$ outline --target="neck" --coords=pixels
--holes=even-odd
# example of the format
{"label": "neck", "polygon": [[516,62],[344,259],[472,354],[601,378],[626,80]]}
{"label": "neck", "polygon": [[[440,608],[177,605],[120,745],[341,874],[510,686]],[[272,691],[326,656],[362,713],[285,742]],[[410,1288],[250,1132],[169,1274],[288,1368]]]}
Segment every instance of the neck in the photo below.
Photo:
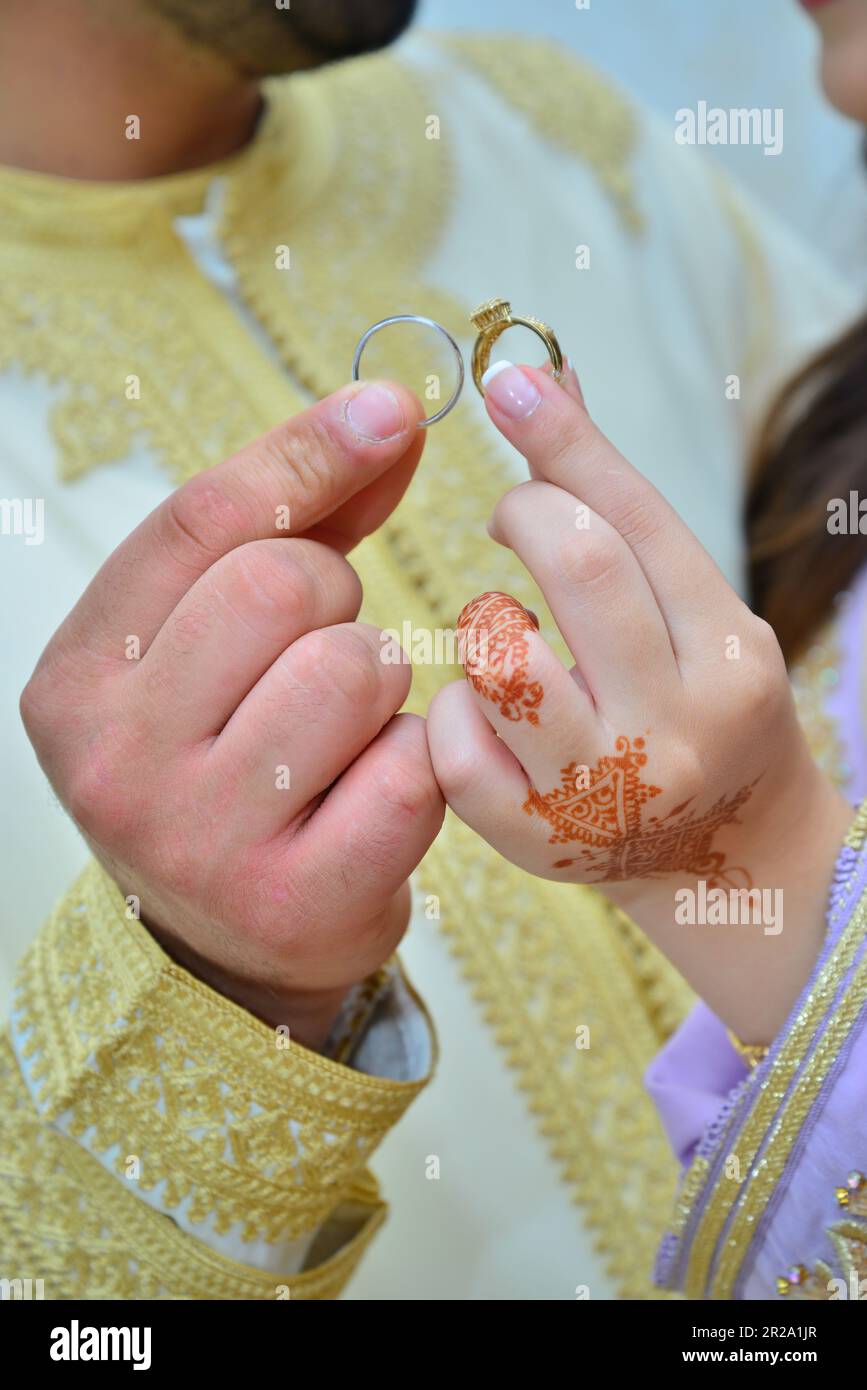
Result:
{"label": "neck", "polygon": [[148,178],[203,166],[231,155],[250,139],[262,106],[257,83],[234,72],[221,58],[186,43],[169,25],[140,6],[122,6],[110,0],[5,0],[0,11],[0,164],[79,179],[120,180]]}

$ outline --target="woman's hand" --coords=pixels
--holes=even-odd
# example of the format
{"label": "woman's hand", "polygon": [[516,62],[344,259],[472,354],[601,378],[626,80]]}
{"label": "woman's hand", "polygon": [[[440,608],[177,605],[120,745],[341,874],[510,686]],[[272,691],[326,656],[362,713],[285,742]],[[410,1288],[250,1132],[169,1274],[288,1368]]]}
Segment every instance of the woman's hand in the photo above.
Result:
{"label": "woman's hand", "polygon": [[574,372],[559,386],[545,370],[507,365],[488,378],[485,401],[492,421],[528,460],[532,480],[513,489],[499,502],[489,527],[492,538],[513,550],[536,579],[577,665],[568,672],[540,634],[531,615],[506,594],[489,594],[471,601],[461,615],[467,679],[440,691],[429,713],[429,741],[438,781],[454,810],[504,856],[535,874],[557,880],[598,884],[640,923],[730,1026],[749,1042],[767,1041],[782,1024],[817,955],[823,932],[823,908],[835,857],[853,811],[813,764],[797,720],[782,656],[772,630],[746,607],[672,507],[616,450],[589,419]]}
{"label": "woman's hand", "polygon": [[421,405],[403,388],[370,383],[343,388],[176,491],[115,550],[47,647],[21,699],[25,725],[47,775],[96,854],[126,895],[138,900],[142,920],[172,955],[222,993],[316,1049],[323,1045],[346,990],[382,964],[398,944],[409,919],[408,877],[439,830],[444,807],[434,778],[422,720],[398,711],[409,693],[409,666],[383,663],[380,631],[358,622],[361,582],[342,554],[382,522],[403,493],[422,452]]}

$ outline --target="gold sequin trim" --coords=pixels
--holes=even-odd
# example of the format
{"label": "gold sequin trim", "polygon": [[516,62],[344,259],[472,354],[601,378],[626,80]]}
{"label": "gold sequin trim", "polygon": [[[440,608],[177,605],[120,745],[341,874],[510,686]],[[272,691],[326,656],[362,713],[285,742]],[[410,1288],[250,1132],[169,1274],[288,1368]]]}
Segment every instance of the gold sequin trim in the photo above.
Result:
{"label": "gold sequin trim", "polygon": [[[837,1204],[847,1210],[847,1219],[837,1222],[825,1229],[837,1256],[845,1290],[843,1297],[860,1299],[865,1296],[862,1290],[867,1283],[867,1178],[857,1171],[849,1174],[844,1185],[835,1190]],[[812,1272],[800,1263],[777,1279],[777,1291],[781,1296],[796,1300],[837,1300],[841,1295],[838,1277],[825,1261],[819,1261]]]}
{"label": "gold sequin trim", "polygon": [[45,1123],[36,1115],[7,1036],[0,1037],[0,1113],[3,1129],[0,1147],[0,1242],[5,1276],[42,1279],[46,1300],[324,1300],[337,1298],[385,1218],[385,1207],[372,1187],[351,1189],[337,1214],[353,1232],[338,1251],[312,1269],[299,1274],[264,1273],[229,1259],[184,1233],[172,1220],[145,1204],[129,1184],[120,1182],[76,1142]]}
{"label": "gold sequin trim", "polygon": [[369,1156],[426,1083],[395,1082],[350,1070],[312,1052],[266,1026],[173,964],[139,923],[126,919],[124,899],[98,865],[91,864],[31,947],[20,967],[13,1009],[13,1040],[35,1086],[37,1108],[46,1122],[63,1115],[66,1131],[74,1137],[86,1134],[93,1153],[114,1153],[112,1167],[123,1180],[128,1156],[135,1156],[142,1191],[161,1187],[161,1205],[171,1208],[181,1204],[191,1222],[210,1220],[218,1233],[237,1227],[244,1240],[288,1241],[317,1228],[363,1176]]}
{"label": "gold sequin trim", "polygon": [[[713,1259],[718,1259],[708,1296],[719,1299],[730,1297],[742,1261],[749,1248],[753,1228],[781,1175],[795,1141],[834,1060],[867,1000],[867,959],[861,964],[841,1003],[829,1020],[826,1016],[842,979],[846,976],[862,943],[867,922],[867,895],[866,891],[771,1065],[768,1074],[753,1096],[751,1109],[737,1137],[736,1154],[741,1169],[749,1174],[738,1191],[726,1173],[721,1174],[710,1194],[691,1247],[685,1283],[687,1298],[704,1298]],[[867,802],[859,810],[849,834],[852,849],[863,844],[867,812]],[[792,1096],[781,1113],[775,1113],[806,1057],[806,1062]],[[718,1251],[719,1238],[732,1211],[724,1246]],[[765,1154],[757,1163],[759,1152],[767,1136],[769,1142]]]}

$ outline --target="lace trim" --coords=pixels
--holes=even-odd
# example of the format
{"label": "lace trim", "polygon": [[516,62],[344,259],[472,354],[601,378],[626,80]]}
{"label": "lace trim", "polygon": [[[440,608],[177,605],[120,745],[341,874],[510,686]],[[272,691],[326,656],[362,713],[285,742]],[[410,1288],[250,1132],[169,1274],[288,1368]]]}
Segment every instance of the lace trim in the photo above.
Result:
{"label": "lace trim", "polygon": [[385,1217],[385,1206],[365,1189],[350,1192],[344,1214],[361,1227],[336,1255],[306,1273],[287,1275],[264,1273],[232,1261],[183,1233],[172,1220],[150,1208],[74,1141],[41,1122],[34,1109],[6,1036],[0,1038],[0,1113],[3,1129],[0,1151],[0,1240],[6,1277],[43,1280],[45,1299],[115,1299],[122,1300],[177,1299],[218,1300],[333,1299],[339,1294]]}
{"label": "lace trim", "polygon": [[[644,220],[636,201],[631,165],[639,130],[632,106],[607,79],[549,40],[487,33],[431,34],[450,56],[454,54],[476,70],[551,143],[581,158],[592,170],[614,204],[624,224],[634,233],[644,229]],[[550,101],[546,95],[553,91],[557,97]]]}
{"label": "lace trim", "polygon": [[253,190],[279,176],[287,198],[302,202],[312,182],[286,155],[297,140],[310,149],[311,169],[325,175],[330,126],[316,86],[303,75],[274,87],[263,128],[248,151],[210,170],[124,185],[79,183],[9,170],[0,171],[3,271],[0,284],[0,367],[42,377],[56,388],[49,418],[62,478],[72,480],[97,465],[122,462],[138,444],[154,452],[177,484],[230,454],[305,403],[272,362],[252,351],[234,312],[217,289],[194,271],[188,251],[172,225],[173,216],[200,211],[210,179],[221,173]]}
{"label": "lace trim", "polygon": [[21,966],[13,1007],[12,1038],[35,1092],[35,1104],[45,1120],[59,1120],[71,1136],[87,1135],[90,1151],[110,1155],[110,1166],[125,1180],[130,1159],[136,1160],[137,1181],[146,1192],[161,1186],[161,1205],[171,1208],[183,1203],[186,1216],[195,1223],[210,1218],[217,1233],[238,1226],[244,1239],[288,1240],[318,1227],[361,1177],[369,1156],[427,1081],[400,1083],[348,1070],[284,1038],[175,966],[137,922],[126,920],[121,894],[97,865],[91,864],[31,947]]}

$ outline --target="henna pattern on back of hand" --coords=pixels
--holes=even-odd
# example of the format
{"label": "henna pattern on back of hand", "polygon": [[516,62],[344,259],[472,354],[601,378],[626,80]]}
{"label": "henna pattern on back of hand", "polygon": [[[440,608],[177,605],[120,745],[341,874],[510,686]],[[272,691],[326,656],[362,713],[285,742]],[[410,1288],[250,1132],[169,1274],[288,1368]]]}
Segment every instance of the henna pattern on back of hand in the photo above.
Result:
{"label": "henna pattern on back of hand", "polygon": [[586,768],[574,762],[561,770],[561,785],[544,795],[532,789],[523,807],[527,814],[543,816],[554,828],[549,844],[581,843],[585,846],[577,856],[554,861],[554,869],[581,865],[592,882],[616,882],[682,872],[707,881],[708,886],[752,887],[752,879],[745,869],[725,866],[725,856],[712,848],[713,837],[722,826],[736,823],[737,813],[751,795],[755,783],[748,784],[731,796],[721,798],[702,816],[689,809],[693,797],[672,808],[663,818],[645,814],[645,806],[663,790],[642,780],[640,772],[647,762],[644,739],[619,736],[614,756],[603,756],[585,779]]}
{"label": "henna pattern on back of hand", "polygon": [[462,646],[462,658],[467,678],[481,696],[497,705],[499,713],[506,719],[515,722],[525,719],[534,726],[539,724],[538,710],[544,695],[542,684],[529,680],[529,647],[525,634],[538,630],[538,624],[527,610],[514,599],[504,593],[490,592],[477,597],[465,606],[458,618],[457,627]]}

